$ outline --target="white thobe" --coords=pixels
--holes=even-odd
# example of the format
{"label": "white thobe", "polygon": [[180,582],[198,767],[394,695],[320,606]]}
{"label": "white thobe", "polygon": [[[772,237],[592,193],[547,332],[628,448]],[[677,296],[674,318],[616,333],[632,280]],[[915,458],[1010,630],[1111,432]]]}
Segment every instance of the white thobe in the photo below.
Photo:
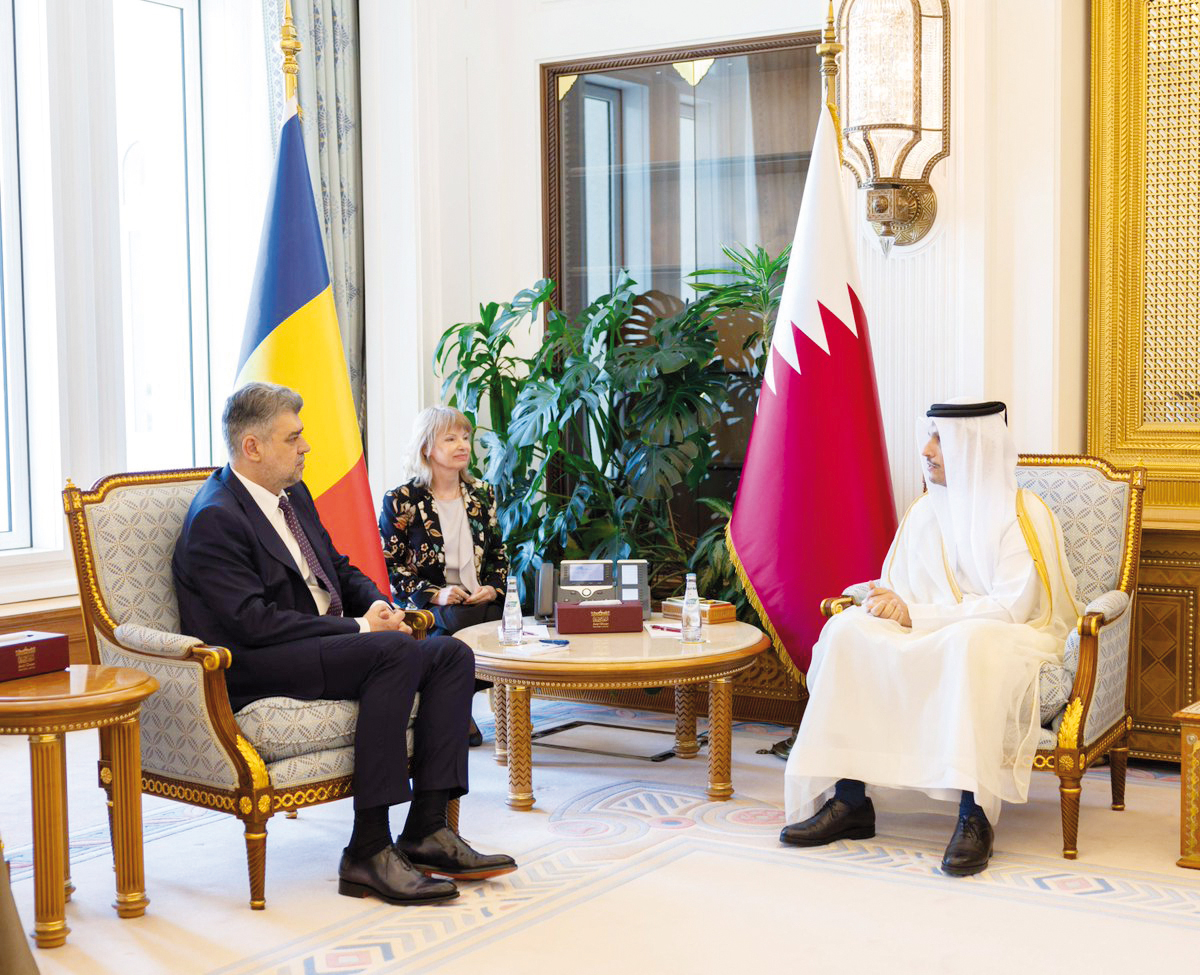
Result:
{"label": "white thobe", "polygon": [[990,589],[986,594],[965,591],[946,561],[937,520],[927,495],[913,504],[894,540],[879,584],[894,591],[908,604],[912,629],[852,607],[832,618],[822,630],[808,674],[810,698],[786,768],[785,785],[788,822],[804,820],[816,810],[838,778],[863,780],[877,797],[878,787],[916,790],[935,799],[958,801],[961,790],[970,790],[991,821],[996,822],[1002,801],[1025,802],[1039,727],[1038,674],[1043,662],[1061,663],[1067,631],[1075,621],[1074,582],[1062,550],[1061,532],[1047,507],[1029,492],[1021,492],[1025,528],[1016,520],[1004,531]]}

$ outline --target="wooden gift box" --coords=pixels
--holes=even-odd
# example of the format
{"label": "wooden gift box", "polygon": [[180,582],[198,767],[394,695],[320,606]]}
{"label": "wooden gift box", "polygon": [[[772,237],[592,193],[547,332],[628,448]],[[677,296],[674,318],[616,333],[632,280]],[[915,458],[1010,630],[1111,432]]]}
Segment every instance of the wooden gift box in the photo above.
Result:
{"label": "wooden gift box", "polygon": [[[736,608],[732,603],[722,600],[703,599],[699,600],[702,623],[711,624],[726,622],[736,621]],[[662,613],[664,617],[678,619],[682,617],[683,597],[674,597],[662,600]]]}
{"label": "wooden gift box", "polygon": [[641,631],[643,627],[642,606],[638,600],[600,605],[555,602],[555,628],[559,634],[621,632],[632,632]]}

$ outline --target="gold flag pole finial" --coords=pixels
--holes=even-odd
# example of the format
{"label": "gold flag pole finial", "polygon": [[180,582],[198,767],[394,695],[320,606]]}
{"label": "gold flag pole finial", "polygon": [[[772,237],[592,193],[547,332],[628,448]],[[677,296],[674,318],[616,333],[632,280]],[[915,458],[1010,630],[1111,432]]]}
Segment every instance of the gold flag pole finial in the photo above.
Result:
{"label": "gold flag pole finial", "polygon": [[834,121],[838,140],[839,158],[842,152],[842,136],[840,120],[836,103],[835,80],[838,73],[837,56],[844,51],[844,46],[837,42],[834,24],[833,0],[829,0],[827,20],[822,36],[822,42],[816,46],[816,52],[821,60],[820,72],[823,78],[824,92],[824,99],[829,108]]}
{"label": "gold flag pole finial", "polygon": [[296,57],[302,46],[300,42],[294,25],[291,4],[290,0],[285,0],[283,23],[281,29],[281,36],[280,47],[283,53],[283,70],[285,77],[285,100],[290,100],[296,96],[299,67]]}

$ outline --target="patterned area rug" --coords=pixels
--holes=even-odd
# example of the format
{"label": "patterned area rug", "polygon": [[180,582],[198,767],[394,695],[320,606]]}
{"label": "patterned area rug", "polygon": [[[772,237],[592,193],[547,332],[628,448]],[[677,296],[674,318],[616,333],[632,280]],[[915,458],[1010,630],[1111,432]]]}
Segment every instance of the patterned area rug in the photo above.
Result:
{"label": "patterned area rug", "polygon": [[[504,806],[505,770],[494,763],[488,747],[471,751],[473,790],[463,808],[463,831],[479,848],[513,852],[522,869],[495,881],[462,885],[462,897],[441,907],[401,908],[336,896],[336,860],[352,818],[348,801],[302,811],[297,821],[272,822],[268,853],[266,912],[249,912],[240,829],[231,819],[169,805],[147,811],[147,881],[152,903],[145,919],[118,921],[113,911],[106,823],[83,827],[71,839],[77,894],[67,911],[72,930],[67,947],[37,954],[44,973],[208,973],[212,975],[307,975],[407,973],[726,972],[751,966],[828,971],[849,961],[888,972],[1008,972],[1034,964],[1042,971],[1068,965],[1098,972],[1141,970],[1152,957],[1157,968],[1191,970],[1200,938],[1200,873],[1178,869],[1178,775],[1131,768],[1126,813],[1107,809],[1107,771],[1092,772],[1085,781],[1079,861],[1061,859],[1056,779],[1038,774],[1029,805],[1006,808],[997,829],[997,852],[988,872],[954,881],[937,869],[953,820],[935,814],[881,815],[876,838],[804,851],[780,847],[782,762],[757,752],[787,732],[774,725],[740,724],[734,734],[734,800],[718,804],[705,797],[705,760],[652,762],[535,747],[535,810],[520,814]],[[574,720],[641,726],[659,735],[582,725],[550,741],[645,756],[668,748],[672,718],[571,703],[535,702],[536,728]],[[26,868],[14,888],[23,917],[30,918],[32,885]],[[478,713],[481,728],[490,738],[490,714]],[[9,848],[19,866],[28,851]]]}

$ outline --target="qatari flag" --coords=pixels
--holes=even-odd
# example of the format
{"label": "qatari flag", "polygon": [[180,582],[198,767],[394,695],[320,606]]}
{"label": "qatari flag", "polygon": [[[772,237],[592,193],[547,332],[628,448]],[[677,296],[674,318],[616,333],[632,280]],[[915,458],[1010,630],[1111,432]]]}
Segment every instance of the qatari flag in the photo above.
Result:
{"label": "qatari flag", "polygon": [[827,104],[819,121],[773,339],[727,539],[729,550],[746,592],[764,620],[783,663],[804,673],[823,622],[819,602],[854,583],[876,579],[896,526],[887,456],[853,239],[844,206],[836,126]]}

